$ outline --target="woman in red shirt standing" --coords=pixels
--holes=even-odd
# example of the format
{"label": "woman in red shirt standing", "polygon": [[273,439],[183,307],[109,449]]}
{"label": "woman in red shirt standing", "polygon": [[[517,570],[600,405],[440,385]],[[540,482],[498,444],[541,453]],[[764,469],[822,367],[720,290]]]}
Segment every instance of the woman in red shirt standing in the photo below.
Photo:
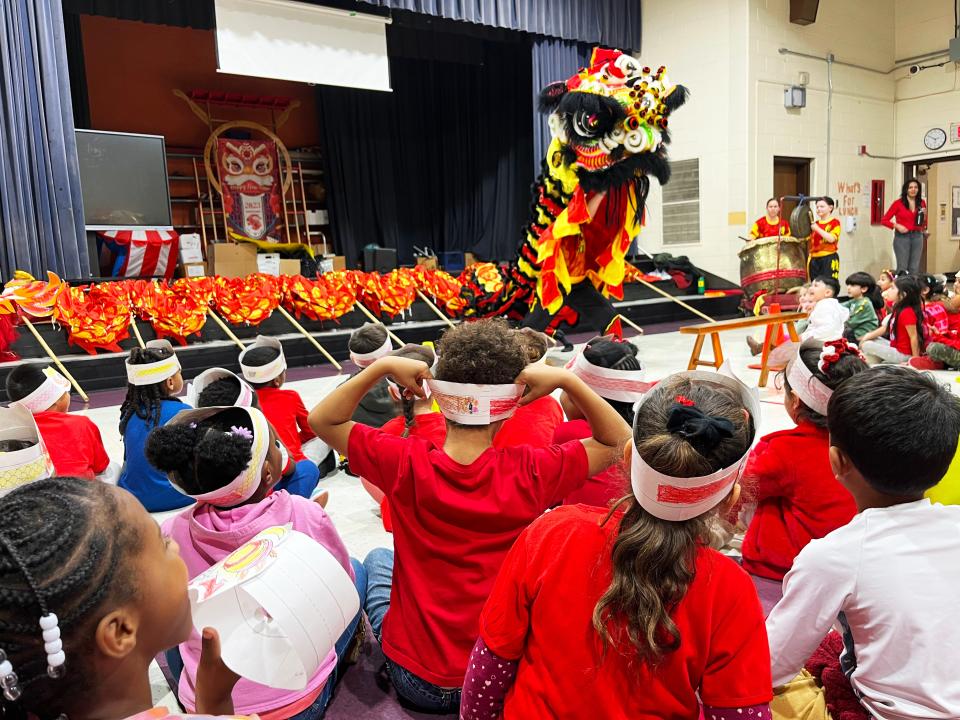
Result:
{"label": "woman in red shirt standing", "polygon": [[671,376],[646,393],[634,420],[633,437],[626,450],[633,493],[612,509],[565,506],[539,517],[517,540],[506,559],[481,616],[479,638],[472,652],[463,691],[461,719],[581,718],[686,720],[700,716],[702,702],[705,718],[768,718],[772,690],[768,664],[769,652],[760,603],[749,576],[732,561],[704,544],[717,507],[729,507],[739,496],[738,478],[760,418],[757,393],[721,373],[690,372]]}
{"label": "woman in red shirt standing", "polygon": [[920,263],[923,247],[923,234],[927,227],[926,204],[921,195],[921,187],[917,178],[909,178],[903,184],[900,198],[891,204],[881,221],[883,225],[895,231],[893,245],[898,271],[916,274],[920,272]]}

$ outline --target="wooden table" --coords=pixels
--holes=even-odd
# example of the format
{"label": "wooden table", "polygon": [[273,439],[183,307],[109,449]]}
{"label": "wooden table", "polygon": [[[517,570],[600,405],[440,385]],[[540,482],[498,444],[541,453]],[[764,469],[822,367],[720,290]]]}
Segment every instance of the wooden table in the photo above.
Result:
{"label": "wooden table", "polygon": [[[719,368],[723,363],[724,358],[720,341],[720,333],[728,330],[758,327],[768,327],[763,348],[759,386],[765,388],[770,370],[768,363],[771,347],[770,339],[776,338],[778,328],[785,326],[791,340],[799,343],[799,337],[794,323],[807,317],[806,313],[798,312],[786,312],[732,319],[681,327],[679,330],[680,334],[696,335],[696,339],[687,370],[693,370],[701,366]],[[701,360],[700,356],[707,334],[711,339],[714,357],[712,361]]]}

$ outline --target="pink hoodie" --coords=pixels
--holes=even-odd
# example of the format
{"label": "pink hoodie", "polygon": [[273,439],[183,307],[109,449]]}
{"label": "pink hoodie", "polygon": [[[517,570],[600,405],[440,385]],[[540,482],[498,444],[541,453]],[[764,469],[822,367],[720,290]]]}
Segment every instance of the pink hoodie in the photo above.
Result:
{"label": "pink hoodie", "polygon": [[[258,503],[223,510],[201,502],[163,523],[163,533],[178,542],[191,579],[197,576],[267,528],[292,523],[293,529],[308,535],[329,550],[353,579],[354,574],[347,551],[330,518],[317,503],[278,490]],[[338,661],[332,649],[304,690],[292,691],[272,688],[241,678],[233,693],[236,715],[246,715],[275,711],[310,696],[317,697]],[[179,646],[184,665],[179,685],[179,700],[191,712],[195,712],[195,681],[201,646],[199,633],[194,629],[189,640]]]}

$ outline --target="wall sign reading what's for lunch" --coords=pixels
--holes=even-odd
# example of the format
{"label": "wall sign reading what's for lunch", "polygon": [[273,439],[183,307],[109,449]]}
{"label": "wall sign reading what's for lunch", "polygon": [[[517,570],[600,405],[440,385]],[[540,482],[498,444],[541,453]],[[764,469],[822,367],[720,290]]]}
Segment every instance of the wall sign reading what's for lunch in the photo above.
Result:
{"label": "wall sign reading what's for lunch", "polygon": [[932,128],[925,133],[924,140],[924,144],[926,148],[933,151],[942,148],[946,142],[947,136],[946,132],[941,128]]}

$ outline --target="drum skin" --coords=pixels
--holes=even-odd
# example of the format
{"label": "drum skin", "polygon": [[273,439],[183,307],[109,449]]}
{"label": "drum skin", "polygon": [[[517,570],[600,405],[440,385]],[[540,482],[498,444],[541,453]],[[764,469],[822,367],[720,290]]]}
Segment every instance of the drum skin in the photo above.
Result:
{"label": "drum skin", "polygon": [[[774,291],[775,286],[782,292],[805,283],[807,279],[806,258],[807,239],[774,236],[761,238],[749,242],[739,251],[741,284],[746,299],[752,302],[758,295]],[[778,268],[778,239],[779,241],[779,271]]]}

